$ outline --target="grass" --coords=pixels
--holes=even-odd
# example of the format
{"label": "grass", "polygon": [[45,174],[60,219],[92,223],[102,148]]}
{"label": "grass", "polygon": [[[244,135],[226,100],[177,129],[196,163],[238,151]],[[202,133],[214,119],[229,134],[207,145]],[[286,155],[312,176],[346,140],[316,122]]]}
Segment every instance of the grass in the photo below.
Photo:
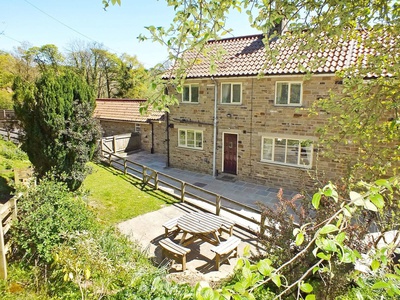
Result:
{"label": "grass", "polygon": [[148,186],[144,186],[142,182],[128,175],[125,175],[120,171],[102,164],[89,163],[93,170],[92,174],[87,177],[83,183],[83,188],[89,191],[88,201],[90,206],[94,209],[101,221],[107,224],[115,224],[134,217],[153,211],[157,210],[167,205],[177,202],[176,199],[158,190],[154,190]]}

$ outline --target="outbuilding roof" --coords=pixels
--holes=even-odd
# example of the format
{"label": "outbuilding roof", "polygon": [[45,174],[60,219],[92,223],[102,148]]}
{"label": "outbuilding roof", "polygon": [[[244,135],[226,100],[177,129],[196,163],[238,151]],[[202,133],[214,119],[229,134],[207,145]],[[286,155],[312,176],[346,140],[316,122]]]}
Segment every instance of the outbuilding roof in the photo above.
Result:
{"label": "outbuilding roof", "polygon": [[[185,53],[183,58],[188,61],[193,61],[193,65],[187,70],[186,78],[245,76],[255,76],[260,74],[271,75],[287,75],[304,74],[308,72],[323,74],[333,73],[340,71],[353,64],[360,56],[369,52],[362,46],[362,41],[365,37],[366,33],[362,32],[358,41],[349,38],[348,40],[341,39],[334,41],[325,36],[314,37],[310,35],[307,39],[316,39],[318,44],[314,44],[314,49],[304,47],[306,44],[306,40],[297,38],[289,35],[284,38],[276,38],[269,41],[269,48],[266,48],[263,41],[264,37],[263,34],[228,38],[217,40],[211,40],[206,44],[204,52],[200,53],[193,51],[189,51]],[[215,59],[215,71],[211,72],[210,65]],[[169,77],[172,74],[167,71],[163,78]],[[216,58],[218,52],[223,53],[219,59]],[[318,49],[315,49],[315,45],[318,45]]]}
{"label": "outbuilding roof", "polygon": [[96,107],[94,113],[94,117],[103,120],[138,123],[148,123],[152,121],[163,121],[165,113],[162,111],[155,111],[149,106],[146,114],[142,115],[140,113],[140,108],[147,100],[135,99],[124,99],[104,98],[102,99],[96,99]]}

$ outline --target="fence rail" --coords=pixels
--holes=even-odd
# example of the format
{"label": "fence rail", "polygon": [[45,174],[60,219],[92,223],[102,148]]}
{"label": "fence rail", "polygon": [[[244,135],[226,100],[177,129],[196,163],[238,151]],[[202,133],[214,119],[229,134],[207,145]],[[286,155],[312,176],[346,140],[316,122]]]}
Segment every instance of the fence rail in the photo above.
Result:
{"label": "fence rail", "polygon": [[12,221],[16,219],[17,215],[17,200],[19,199],[20,195],[14,197],[4,204],[0,206],[0,278],[6,281],[7,277],[7,266],[6,255],[9,250],[10,245],[10,241],[8,239],[7,233],[11,227]]}
{"label": "fence rail", "polygon": [[[217,215],[236,216],[240,221],[236,224],[246,230],[254,232],[262,232],[266,229],[265,218],[263,218],[260,210],[236,201],[173,177],[167,174],[160,172],[138,163],[119,156],[117,154],[107,151],[103,147],[102,154],[107,161],[109,165],[121,170],[124,174],[129,175],[155,188],[163,191],[175,197],[179,198],[181,202],[188,202],[196,206],[214,213]],[[202,205],[195,202],[206,204],[206,208]]]}

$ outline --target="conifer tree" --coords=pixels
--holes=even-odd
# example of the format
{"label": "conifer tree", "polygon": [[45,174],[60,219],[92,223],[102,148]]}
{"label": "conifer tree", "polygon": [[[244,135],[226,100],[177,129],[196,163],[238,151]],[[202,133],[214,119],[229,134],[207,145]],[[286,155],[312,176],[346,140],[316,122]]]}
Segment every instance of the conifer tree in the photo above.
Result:
{"label": "conifer tree", "polygon": [[21,78],[17,78],[14,83],[14,107],[16,115],[25,133],[23,145],[32,163],[39,178],[50,172],[59,180],[66,182],[70,190],[76,190],[84,180],[86,172],[86,163],[93,158],[99,136],[98,122],[92,117],[95,106],[95,99],[91,89],[78,75],[68,71],[62,74],[51,72],[44,73],[35,83],[24,82]]}

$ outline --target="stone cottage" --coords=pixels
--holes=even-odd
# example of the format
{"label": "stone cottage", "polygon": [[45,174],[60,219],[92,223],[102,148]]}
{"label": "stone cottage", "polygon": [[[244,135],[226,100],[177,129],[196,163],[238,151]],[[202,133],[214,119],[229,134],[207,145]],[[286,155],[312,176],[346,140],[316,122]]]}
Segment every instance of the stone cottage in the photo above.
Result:
{"label": "stone cottage", "polygon": [[[347,41],[315,51],[303,51],[299,60],[299,48],[297,43],[285,44],[280,38],[270,42],[270,50],[279,53],[273,61],[266,53],[262,34],[209,41],[206,46],[209,54],[222,49],[224,53],[222,59],[216,62],[216,72],[210,73],[211,56],[200,56],[188,71],[179,104],[170,108],[169,124],[170,150],[170,164],[174,167],[189,169],[211,174],[217,177],[234,178],[280,187],[291,188],[311,187],[316,178],[335,179],[344,174],[345,166],[320,156],[321,147],[318,143],[317,128],[325,123],[327,115],[322,112],[317,116],[309,117],[309,110],[315,101],[328,95],[329,91],[340,92],[342,81],[334,73],[347,67],[360,53],[354,50],[356,46],[353,41]],[[188,53],[186,59],[194,58],[195,53]],[[352,150],[343,148],[337,151],[347,151]]]}

